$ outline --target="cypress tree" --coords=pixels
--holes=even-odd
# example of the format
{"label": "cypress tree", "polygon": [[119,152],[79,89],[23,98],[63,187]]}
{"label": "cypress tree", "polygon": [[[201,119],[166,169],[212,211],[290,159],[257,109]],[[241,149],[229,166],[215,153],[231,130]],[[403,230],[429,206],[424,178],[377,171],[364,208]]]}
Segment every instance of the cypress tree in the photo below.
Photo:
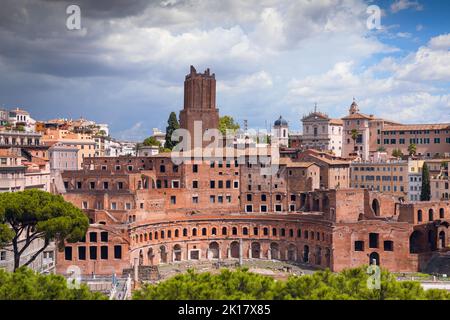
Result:
{"label": "cypress tree", "polygon": [[422,169],[422,186],[420,200],[423,201],[430,201],[431,199],[430,180],[429,170],[427,165],[425,162]]}
{"label": "cypress tree", "polygon": [[171,112],[168,121],[168,125],[166,128],[166,132],[164,148],[166,148],[172,150],[172,148],[177,144],[171,140],[172,135],[175,130],[179,129],[179,125],[176,114],[175,112]]}

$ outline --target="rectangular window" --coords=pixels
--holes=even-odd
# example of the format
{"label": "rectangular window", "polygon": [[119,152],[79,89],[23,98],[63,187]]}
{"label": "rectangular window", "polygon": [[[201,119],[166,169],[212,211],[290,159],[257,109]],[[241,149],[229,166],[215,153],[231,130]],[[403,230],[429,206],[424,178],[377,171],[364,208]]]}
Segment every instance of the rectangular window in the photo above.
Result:
{"label": "rectangular window", "polygon": [[216,196],[212,195],[210,197],[210,203],[215,203],[215,197]]}
{"label": "rectangular window", "polygon": [[370,233],[369,236],[369,248],[378,248],[379,246],[379,234],[377,233]]}
{"label": "rectangular window", "polygon": [[194,196],[192,197],[192,201],[194,204],[198,204],[199,200],[198,196]]}
{"label": "rectangular window", "polygon": [[70,261],[72,260],[72,247],[66,246],[64,252],[65,250],[65,260]]}
{"label": "rectangular window", "polygon": [[384,251],[394,251],[394,245],[393,241],[384,241]]}
{"label": "rectangular window", "polygon": [[108,242],[108,232],[101,232],[100,234],[101,242]]}
{"label": "rectangular window", "polygon": [[108,258],[108,246],[101,246],[100,252],[101,254],[101,259],[103,260],[107,260]]}
{"label": "rectangular window", "polygon": [[78,260],[86,260],[86,247],[82,246],[78,247]]}
{"label": "rectangular window", "polygon": [[95,232],[90,232],[89,237],[90,242],[97,242],[97,233]]}
{"label": "rectangular window", "polygon": [[192,181],[192,187],[195,189],[199,188],[198,187],[198,181]]}
{"label": "rectangular window", "polygon": [[192,168],[193,168],[193,173],[198,173],[198,165],[196,164],[194,164]]}
{"label": "rectangular window", "polygon": [[276,206],[275,204],[275,212],[282,212],[282,205],[281,204],[277,204]]}
{"label": "rectangular window", "polygon": [[176,196],[171,196],[170,199],[171,204],[174,205],[176,204]]}
{"label": "rectangular window", "polygon": [[96,246],[92,246],[90,247],[89,248],[90,260],[96,260],[97,258],[97,248]]}
{"label": "rectangular window", "polygon": [[364,241],[355,241],[354,246],[354,251],[364,251]]}
{"label": "rectangular window", "polygon": [[215,182],[216,181],[212,180],[210,182],[210,188],[213,189],[215,188]]}
{"label": "rectangular window", "polygon": [[267,205],[261,205],[261,210],[259,211],[263,212],[267,212],[268,210],[267,209]]}
{"label": "rectangular window", "polygon": [[253,206],[251,205],[246,205],[246,212],[253,212]]}
{"label": "rectangular window", "polygon": [[117,245],[115,246],[114,247],[114,259],[121,259],[122,257],[122,246],[118,245]]}

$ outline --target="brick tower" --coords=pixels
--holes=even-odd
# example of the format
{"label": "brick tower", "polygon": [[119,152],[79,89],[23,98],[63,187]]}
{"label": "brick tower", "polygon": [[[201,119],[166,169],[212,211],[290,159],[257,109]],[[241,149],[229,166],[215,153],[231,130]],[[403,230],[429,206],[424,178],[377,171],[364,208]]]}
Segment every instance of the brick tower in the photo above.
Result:
{"label": "brick tower", "polygon": [[[210,74],[209,68],[203,73],[198,73],[192,65],[190,68],[190,74],[186,75],[184,86],[184,108],[180,113],[180,127],[186,129],[190,132],[193,146],[194,136],[194,121],[202,121],[202,136],[205,131],[209,129],[218,129],[219,125],[219,111],[216,107],[216,85],[215,74]],[[206,146],[208,142],[204,142],[200,145]]]}

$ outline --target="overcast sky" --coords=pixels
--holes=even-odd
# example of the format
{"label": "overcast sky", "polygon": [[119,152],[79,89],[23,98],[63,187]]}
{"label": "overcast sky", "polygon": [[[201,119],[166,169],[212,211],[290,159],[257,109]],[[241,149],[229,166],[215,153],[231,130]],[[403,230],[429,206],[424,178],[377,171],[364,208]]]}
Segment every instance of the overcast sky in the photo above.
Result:
{"label": "overcast sky", "polygon": [[[282,115],[288,120],[293,130],[299,130],[301,117],[313,109],[316,101],[319,109],[333,117],[345,116],[354,96],[363,112],[407,123],[450,122],[450,1],[424,0],[369,1],[357,0],[245,0],[153,0],[64,1],[50,0],[2,0],[0,10],[0,105],[7,108],[21,107],[29,110],[34,118],[41,120],[59,117],[74,118],[83,117],[109,124],[113,136],[123,139],[138,140],[150,135],[153,127],[164,129],[170,111],[179,112],[183,104],[183,82],[191,64],[201,71],[209,67],[218,80],[217,103],[222,115],[232,115],[239,123],[248,118],[249,127],[264,128]],[[77,3],[81,9],[81,30],[67,30],[66,25],[66,7]],[[381,30],[367,30],[367,7],[374,3],[382,9]]]}

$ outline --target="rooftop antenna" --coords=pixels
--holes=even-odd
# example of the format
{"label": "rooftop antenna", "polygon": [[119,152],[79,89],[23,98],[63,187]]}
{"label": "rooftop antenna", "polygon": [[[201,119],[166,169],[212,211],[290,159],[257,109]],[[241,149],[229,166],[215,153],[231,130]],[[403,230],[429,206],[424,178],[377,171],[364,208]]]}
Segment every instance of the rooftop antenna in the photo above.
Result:
{"label": "rooftop antenna", "polygon": [[317,110],[317,102],[315,104],[314,111],[316,114]]}

